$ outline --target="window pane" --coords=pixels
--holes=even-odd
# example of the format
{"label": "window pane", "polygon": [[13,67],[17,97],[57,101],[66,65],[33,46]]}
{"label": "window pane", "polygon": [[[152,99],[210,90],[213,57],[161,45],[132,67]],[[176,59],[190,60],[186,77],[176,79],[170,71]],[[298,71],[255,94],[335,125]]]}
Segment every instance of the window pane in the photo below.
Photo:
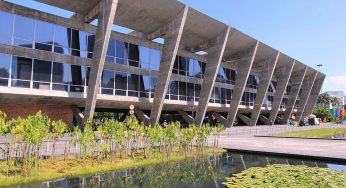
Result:
{"label": "window pane", "polygon": [[[87,43],[88,41],[88,50],[86,51],[91,52],[93,52],[94,48],[95,39],[95,35],[93,34],[88,33],[87,36],[88,34],[87,39],[88,37]],[[89,56],[88,56],[89,58],[91,57]]]}
{"label": "window pane", "polygon": [[194,75],[194,68],[195,60],[194,59],[190,59],[190,57],[187,61],[187,69],[186,67],[187,72],[187,76],[189,76],[193,77]]}
{"label": "window pane", "polygon": [[170,86],[169,84],[170,90],[169,88],[169,93],[174,95],[178,95],[178,81],[170,81]]}
{"label": "window pane", "polygon": [[0,77],[3,78],[9,78],[10,71],[11,57],[10,55],[2,54],[0,54]]}
{"label": "window pane", "polygon": [[[128,44],[124,42],[120,41],[117,40],[116,43],[116,57],[122,59],[127,59],[127,53],[128,49],[127,51],[128,47],[127,46]],[[124,64],[123,62],[122,64]]]}
{"label": "window pane", "polygon": [[71,65],[71,83],[74,85],[80,85],[84,86],[84,80],[82,74],[82,67],[80,66],[75,65]]}
{"label": "window pane", "polygon": [[141,63],[145,63],[149,64],[150,62],[150,49],[146,47],[140,46],[139,47],[140,51],[139,56],[140,54],[140,58],[139,58]]}
{"label": "window pane", "polygon": [[35,39],[35,42],[51,44],[53,43],[54,25],[49,23],[40,21],[36,21]]}
{"label": "window pane", "polygon": [[86,58],[87,56],[87,33],[82,31],[79,31],[79,43],[80,57]]}
{"label": "window pane", "polygon": [[151,65],[154,65],[151,67],[157,67],[157,71],[160,65],[161,53],[161,51],[160,50],[152,49],[151,48],[150,61]]}
{"label": "window pane", "polygon": [[19,57],[13,56],[12,60],[11,77],[11,78],[15,79],[30,80],[31,80],[32,63],[32,59]]}
{"label": "window pane", "polygon": [[52,82],[55,83],[69,84],[71,80],[71,66],[70,64],[54,62],[53,65],[53,69]]}
{"label": "window pane", "polygon": [[137,91],[139,90],[138,84],[139,78],[139,76],[134,74],[128,74],[128,90]]}
{"label": "window pane", "polygon": [[35,59],[34,61],[33,76],[33,81],[37,81],[50,82],[51,80],[51,64],[53,64],[49,61],[47,61],[39,60]]}
{"label": "window pane", "polygon": [[59,46],[69,48],[70,46],[71,33],[71,29],[56,25],[54,27],[54,44]]}
{"label": "window pane", "polygon": [[115,89],[117,89],[126,90],[127,88],[127,74],[125,73],[116,72],[115,75]]}
{"label": "window pane", "polygon": [[107,51],[107,55],[110,56],[115,57],[115,40],[114,39],[110,39],[109,42]]}
{"label": "window pane", "polygon": [[1,11],[0,12],[0,21],[1,25],[0,34],[0,43],[7,44],[11,44],[11,40],[13,27],[13,23],[14,15]]}
{"label": "window pane", "polygon": [[151,90],[150,88],[151,92],[155,92],[157,78],[155,77],[151,77],[151,82],[150,86]]}
{"label": "window pane", "polygon": [[109,70],[104,70],[102,76],[102,80],[101,87],[105,88],[109,88],[113,89],[114,87],[114,72]]}
{"label": "window pane", "polygon": [[133,60],[138,62],[139,60],[139,47],[138,45],[130,44],[129,45],[129,54],[128,56],[129,60]]}
{"label": "window pane", "polygon": [[15,18],[14,31],[14,35],[15,37],[31,41],[35,40],[34,39],[34,33],[35,21],[31,19],[16,15]]}

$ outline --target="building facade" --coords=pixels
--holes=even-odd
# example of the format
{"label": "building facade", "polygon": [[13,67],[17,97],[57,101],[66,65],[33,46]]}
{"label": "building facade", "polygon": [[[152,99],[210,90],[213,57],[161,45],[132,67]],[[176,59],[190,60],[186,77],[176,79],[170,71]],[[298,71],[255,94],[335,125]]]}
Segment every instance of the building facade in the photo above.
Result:
{"label": "building facade", "polygon": [[[0,1],[0,22],[2,26],[0,33],[0,109],[8,113],[9,117],[24,116],[42,110],[55,119],[61,119],[70,124],[77,123],[82,124],[83,119],[93,117],[95,111],[112,111],[121,119],[120,115],[126,115],[130,104],[134,104],[136,116],[146,124],[153,124],[168,120],[182,120],[187,123],[201,124],[209,119],[216,119],[228,126],[232,126],[236,123],[250,125],[275,123],[278,118],[283,124],[294,113],[297,120],[311,113],[324,80],[325,75],[241,32],[227,25],[205,15],[175,0],[92,0],[87,4],[80,0],[37,0],[40,2],[68,10],[76,13],[69,19],[7,2]],[[128,28],[134,31],[125,34],[112,30],[114,24]],[[97,26],[89,23],[98,18]],[[163,42],[154,42],[160,37]]]}

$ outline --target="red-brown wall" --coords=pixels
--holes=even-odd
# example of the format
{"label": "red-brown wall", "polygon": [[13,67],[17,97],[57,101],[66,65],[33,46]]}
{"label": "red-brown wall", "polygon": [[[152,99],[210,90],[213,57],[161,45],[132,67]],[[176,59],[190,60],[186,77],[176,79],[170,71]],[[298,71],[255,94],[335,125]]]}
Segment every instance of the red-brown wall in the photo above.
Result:
{"label": "red-brown wall", "polygon": [[71,126],[72,124],[73,126],[73,113],[70,107],[68,106],[61,106],[41,105],[31,105],[23,104],[25,105],[15,104],[0,104],[0,110],[6,113],[8,119],[16,118],[20,116],[20,117],[24,118],[28,116],[29,115],[33,115],[39,111],[41,110],[41,111],[49,116],[51,120],[57,120],[61,119],[62,120],[67,124]]}

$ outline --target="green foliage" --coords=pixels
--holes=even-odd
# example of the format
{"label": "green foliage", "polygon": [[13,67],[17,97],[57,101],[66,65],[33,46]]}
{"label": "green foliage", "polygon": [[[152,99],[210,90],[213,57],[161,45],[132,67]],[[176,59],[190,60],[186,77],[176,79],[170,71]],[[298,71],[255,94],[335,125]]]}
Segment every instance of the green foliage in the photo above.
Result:
{"label": "green foliage", "polygon": [[316,106],[313,111],[313,114],[317,115],[315,116],[322,119],[329,120],[329,121],[334,119],[334,117],[331,111],[327,108],[320,106]]}
{"label": "green foliage", "polygon": [[279,164],[274,165],[269,165],[265,167],[253,167],[234,175],[230,178],[226,178],[227,182],[223,183],[230,188],[249,187],[293,187],[319,187],[323,188],[338,187],[346,187],[346,172],[342,171],[325,168],[310,167],[304,166],[294,166]]}
{"label": "green foliage", "polygon": [[277,134],[274,136],[291,137],[295,137],[314,138],[330,138],[335,135],[338,134],[346,133],[346,129],[344,128],[321,128],[323,129],[318,129],[299,131],[285,133]]}
{"label": "green foliage", "polygon": [[328,106],[330,104],[335,104],[339,102],[339,99],[337,97],[333,97],[331,96],[327,93],[323,93],[318,96],[317,103],[324,106]]}

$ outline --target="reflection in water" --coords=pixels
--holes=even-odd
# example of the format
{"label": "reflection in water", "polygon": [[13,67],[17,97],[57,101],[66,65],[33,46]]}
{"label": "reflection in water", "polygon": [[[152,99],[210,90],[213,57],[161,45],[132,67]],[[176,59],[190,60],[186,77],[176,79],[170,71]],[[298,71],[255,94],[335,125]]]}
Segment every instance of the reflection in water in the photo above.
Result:
{"label": "reflection in water", "polygon": [[336,134],[331,137],[333,139],[346,139],[346,132],[344,132]]}
{"label": "reflection in water", "polygon": [[145,167],[135,168],[120,171],[98,174],[82,177],[72,177],[38,184],[30,185],[31,186],[25,185],[25,187],[40,187],[44,188],[49,187],[115,187],[120,188],[131,187],[161,187],[165,188],[174,187],[192,187],[225,187],[221,184],[226,180],[224,178],[232,175],[232,174],[240,172],[251,167],[264,166],[271,164],[279,164],[304,165],[314,167],[332,168],[336,166],[340,169],[346,170],[346,165],[337,165],[318,162],[287,158],[272,157],[259,155],[230,153],[224,153],[226,154],[199,158],[193,158],[186,160],[155,165]]}

